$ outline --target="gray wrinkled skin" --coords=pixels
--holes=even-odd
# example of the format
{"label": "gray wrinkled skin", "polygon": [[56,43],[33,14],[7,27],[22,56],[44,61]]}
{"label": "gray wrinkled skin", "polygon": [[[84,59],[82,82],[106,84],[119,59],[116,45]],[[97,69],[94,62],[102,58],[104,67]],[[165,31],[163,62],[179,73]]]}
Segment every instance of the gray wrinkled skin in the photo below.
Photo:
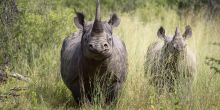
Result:
{"label": "gray wrinkled skin", "polygon": [[[145,74],[150,73],[151,79],[150,77],[150,82],[159,89],[163,88],[164,86],[168,88],[168,91],[172,91],[174,90],[173,86],[179,82],[176,81],[180,78],[186,78],[190,80],[188,81],[191,81],[193,77],[196,70],[196,59],[195,54],[191,51],[190,50],[186,43],[186,38],[191,36],[192,32],[190,26],[186,26],[186,28],[185,32],[182,36],[177,27],[174,37],[169,37],[165,35],[165,31],[162,26],[159,30],[157,34],[160,39],[149,46],[146,56],[145,67]],[[160,40],[162,39],[163,41]]]}
{"label": "gray wrinkled skin", "polygon": [[[75,32],[64,40],[61,51],[61,72],[62,78],[64,82],[71,91],[74,98],[77,103],[81,103],[85,97],[91,101],[92,97],[92,93],[99,85],[104,91],[106,96],[106,102],[112,102],[116,98],[118,93],[121,88],[123,83],[125,80],[127,73],[127,53],[126,48],[123,41],[122,41],[117,37],[112,34],[112,28],[118,26],[119,22],[119,19],[116,14],[113,14],[108,22],[104,21],[101,21],[100,14],[99,5],[99,1],[97,0],[96,18],[94,22],[90,22],[88,23],[84,22],[84,16],[82,13],[78,13],[74,20],[76,25],[80,30],[79,32]],[[96,84],[97,79],[101,85]]]}

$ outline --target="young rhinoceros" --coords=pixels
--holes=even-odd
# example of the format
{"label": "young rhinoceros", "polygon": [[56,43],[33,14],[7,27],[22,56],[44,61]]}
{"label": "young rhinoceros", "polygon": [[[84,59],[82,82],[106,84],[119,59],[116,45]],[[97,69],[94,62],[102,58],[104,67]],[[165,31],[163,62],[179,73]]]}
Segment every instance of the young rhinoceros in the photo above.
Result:
{"label": "young rhinoceros", "polygon": [[[83,13],[76,12],[76,16],[74,19],[75,25],[79,28],[80,32],[75,32],[64,40],[61,51],[61,72],[62,78],[64,82],[71,91],[74,98],[77,103],[81,103],[84,97],[88,98],[91,102],[93,93],[96,87],[100,85],[100,88],[105,88],[106,102],[111,102],[115,100],[119,91],[122,86],[122,84],[125,80],[127,73],[127,51],[124,42],[119,39],[118,37],[114,36],[112,32],[112,28],[119,26],[120,20],[116,14],[112,15],[109,21],[101,21],[100,12],[99,0],[96,0],[96,13],[94,22],[87,23],[84,21],[84,17]],[[100,81],[98,85],[96,82],[97,80]]]}
{"label": "young rhinoceros", "polygon": [[[195,54],[192,53],[186,43],[186,39],[190,37],[191,37],[192,33],[191,27],[190,26],[186,26],[183,36],[180,32],[178,28],[177,27],[173,37],[169,37],[165,35],[165,29],[162,27],[160,27],[157,33],[160,41],[158,41],[150,45],[147,52],[145,64],[145,74],[149,73],[150,77],[151,75],[150,81],[153,85],[157,87],[157,89],[161,90],[164,86],[168,88],[168,91],[173,91],[174,89],[174,85],[178,83],[178,79],[182,78],[187,79],[191,79],[189,80],[190,82],[193,77],[194,73],[196,70],[196,59]],[[161,38],[163,41],[160,40]]]}

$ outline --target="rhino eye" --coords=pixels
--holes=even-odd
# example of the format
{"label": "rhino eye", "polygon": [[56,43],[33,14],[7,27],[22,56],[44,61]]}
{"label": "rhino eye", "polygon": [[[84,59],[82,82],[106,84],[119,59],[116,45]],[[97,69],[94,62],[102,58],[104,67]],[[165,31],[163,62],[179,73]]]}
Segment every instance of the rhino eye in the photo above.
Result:
{"label": "rhino eye", "polygon": [[112,40],[111,36],[110,38],[108,38],[109,41],[113,41]]}
{"label": "rhino eye", "polygon": [[85,38],[84,41],[87,42],[88,42],[88,38]]}

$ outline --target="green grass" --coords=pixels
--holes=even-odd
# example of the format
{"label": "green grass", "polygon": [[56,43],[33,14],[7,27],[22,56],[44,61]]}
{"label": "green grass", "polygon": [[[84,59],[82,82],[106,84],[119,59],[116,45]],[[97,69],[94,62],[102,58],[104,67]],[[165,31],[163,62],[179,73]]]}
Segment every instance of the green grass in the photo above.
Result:
{"label": "green grass", "polygon": [[[148,5],[144,8],[139,8],[133,14],[124,13],[120,13],[121,23],[114,31],[125,42],[128,52],[129,72],[122,93],[116,106],[104,106],[100,103],[96,103],[95,105],[86,104],[77,109],[89,110],[92,109],[98,110],[103,109],[116,109],[125,110],[148,109],[152,110],[159,109],[197,109],[195,110],[207,109],[211,110],[216,109],[220,109],[220,74],[216,74],[205,64],[206,56],[218,58],[220,57],[220,47],[211,45],[209,44],[215,42],[220,42],[219,36],[220,22],[218,18],[207,21],[204,19],[202,10],[198,15],[193,16],[189,14],[185,18],[180,19],[175,10],[158,6],[157,8],[155,4]],[[12,63],[6,67],[5,66],[7,73],[14,71],[31,78],[32,82],[28,83],[9,78],[6,84],[0,85],[0,94],[7,93],[12,87],[28,87],[28,91],[18,92],[22,96],[16,97],[9,97],[4,101],[0,102],[0,109],[35,109],[39,110],[50,109],[63,109],[67,108],[71,109],[75,109],[75,107],[71,105],[73,101],[71,94],[62,81],[60,74],[60,52],[62,41],[65,37],[67,35],[76,30],[73,24],[72,18],[74,10],[70,8],[64,8],[60,5],[54,9],[47,9],[49,10],[47,14],[34,12],[37,11],[28,7],[28,11],[19,23],[21,28],[18,35],[15,40],[9,41],[9,44],[18,43],[21,49],[16,49],[16,45],[10,45],[8,52],[13,53],[12,58]],[[144,76],[144,59],[148,46],[157,39],[156,32],[161,25],[165,27],[168,34],[173,34],[176,26],[180,26],[182,33],[184,28],[188,24],[192,26],[193,34],[192,38],[188,39],[187,41],[192,50],[196,53],[197,61],[197,71],[192,86],[192,92],[186,94],[186,88],[182,87],[174,94],[169,94],[169,93],[162,95],[159,101],[153,87],[148,82],[148,78]]]}

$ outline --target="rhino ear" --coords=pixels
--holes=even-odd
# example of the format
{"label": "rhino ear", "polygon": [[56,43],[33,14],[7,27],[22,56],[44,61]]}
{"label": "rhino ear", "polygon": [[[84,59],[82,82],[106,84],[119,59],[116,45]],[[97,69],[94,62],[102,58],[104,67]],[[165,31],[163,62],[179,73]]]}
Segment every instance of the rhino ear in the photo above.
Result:
{"label": "rhino ear", "polygon": [[83,29],[85,21],[84,20],[85,17],[83,13],[77,12],[76,13],[76,17],[74,17],[74,22],[77,28],[82,29]]}
{"label": "rhino ear", "polygon": [[161,26],[158,30],[157,35],[159,38],[165,38],[165,29]]}
{"label": "rhino ear", "polygon": [[192,30],[190,26],[188,24],[185,28],[185,31],[183,35],[182,34],[183,38],[186,38],[184,39],[189,38],[192,36]]}
{"label": "rhino ear", "polygon": [[117,27],[120,23],[120,18],[116,15],[118,14],[113,13],[115,14],[112,14],[109,21],[108,20],[108,24],[112,26],[113,27]]}

